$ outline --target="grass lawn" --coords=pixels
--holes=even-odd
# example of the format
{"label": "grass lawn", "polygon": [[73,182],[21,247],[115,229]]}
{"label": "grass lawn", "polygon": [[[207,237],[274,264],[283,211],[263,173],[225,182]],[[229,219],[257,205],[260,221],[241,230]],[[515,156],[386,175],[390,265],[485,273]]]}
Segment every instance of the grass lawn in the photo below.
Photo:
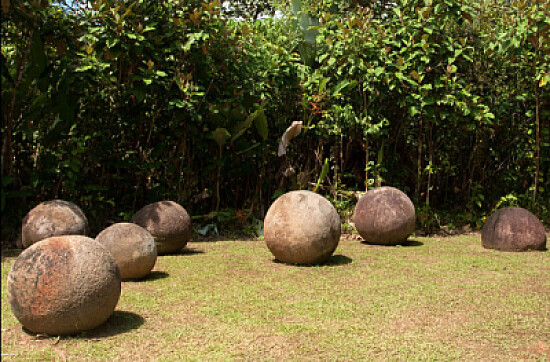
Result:
{"label": "grass lawn", "polygon": [[182,254],[159,257],[152,275],[141,282],[123,282],[121,298],[113,315],[102,327],[76,336],[58,338],[32,335],[24,331],[11,312],[6,293],[6,278],[17,253],[2,251],[2,360],[186,360],[454,360],[523,360],[550,361],[550,252],[507,253],[482,249],[479,234],[448,238],[413,238],[409,246],[395,247],[368,246],[350,238],[342,241],[328,264],[323,266],[301,267],[275,262],[263,241],[227,241],[191,243]]}

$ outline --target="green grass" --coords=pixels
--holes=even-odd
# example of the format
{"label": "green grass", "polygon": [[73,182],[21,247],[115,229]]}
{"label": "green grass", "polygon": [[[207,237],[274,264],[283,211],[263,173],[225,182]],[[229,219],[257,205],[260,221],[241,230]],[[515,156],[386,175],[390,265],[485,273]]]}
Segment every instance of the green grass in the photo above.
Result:
{"label": "green grass", "polygon": [[414,238],[413,246],[399,247],[367,246],[355,240],[343,240],[328,265],[307,267],[276,263],[262,241],[230,241],[190,243],[188,251],[179,255],[159,257],[152,276],[144,281],[123,283],[121,298],[115,312],[105,325],[77,336],[56,338],[37,338],[24,332],[10,310],[6,295],[6,278],[15,257],[2,256],[2,360],[80,360],[84,359],[125,360],[327,360],[519,360],[550,361],[550,252],[507,253],[483,249],[478,235],[449,238]]}

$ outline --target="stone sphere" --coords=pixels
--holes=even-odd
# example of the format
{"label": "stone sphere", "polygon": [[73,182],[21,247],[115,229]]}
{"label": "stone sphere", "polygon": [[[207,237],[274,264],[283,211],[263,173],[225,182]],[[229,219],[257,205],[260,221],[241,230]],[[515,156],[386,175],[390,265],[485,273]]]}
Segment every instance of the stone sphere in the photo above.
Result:
{"label": "stone sphere", "polygon": [[107,248],[117,263],[122,279],[133,279],[142,278],[149,274],[154,267],[157,257],[157,248],[154,240],[151,234],[143,228],[133,223],[116,223],[105,229],[96,237],[96,241],[100,243]]}
{"label": "stone sphere", "polygon": [[525,209],[517,207],[511,207],[498,210],[489,217],[483,227],[481,236],[483,248],[510,251],[546,250],[546,233],[543,225],[537,217],[529,211]]}
{"label": "stone sphere", "polygon": [[407,195],[401,191],[392,187],[385,186],[370,190],[360,198],[355,208],[354,219],[357,230],[366,243],[381,245],[396,245],[404,243],[410,235],[414,232],[416,220],[414,205]]}
{"label": "stone sphere", "polygon": [[7,293],[12,312],[24,327],[34,333],[44,333],[50,335],[58,335],[73,334],[92,329],[102,324],[110,317],[119,299],[121,291],[121,281],[117,264],[107,249],[93,239],[77,235],[67,235],[48,238],[34,244],[22,252],[15,261],[8,276],[7,285]]}
{"label": "stone sphere", "polygon": [[52,200],[41,203],[28,212],[22,222],[21,237],[21,241],[24,249],[39,241],[52,236],[71,235],[86,235],[88,232],[88,221],[85,215],[78,206],[70,202],[62,200]]}
{"label": "stone sphere", "polygon": [[264,222],[264,239],[268,248],[278,261],[293,264],[319,264],[327,261],[337,247],[341,233],[341,227],[339,215],[333,205],[324,197],[313,192],[301,190],[289,192],[277,198],[267,211]]}
{"label": "stone sphere", "polygon": [[177,252],[186,246],[190,239],[192,234],[191,219],[186,210],[180,205],[172,201],[160,201],[144,206],[132,217],[131,222],[136,224],[146,229],[153,237],[157,246],[158,255]]}

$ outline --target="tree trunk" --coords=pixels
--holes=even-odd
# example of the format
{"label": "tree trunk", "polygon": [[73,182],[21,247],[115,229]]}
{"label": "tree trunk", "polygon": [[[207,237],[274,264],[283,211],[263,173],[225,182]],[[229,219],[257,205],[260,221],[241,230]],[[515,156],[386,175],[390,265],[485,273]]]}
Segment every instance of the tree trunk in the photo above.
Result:
{"label": "tree trunk", "polygon": [[541,147],[540,142],[540,103],[538,85],[535,80],[535,108],[536,112],[535,116],[536,138],[536,145],[535,168],[535,178],[533,196],[533,203],[537,203],[538,190],[538,186],[540,170],[540,151]]}
{"label": "tree trunk", "polygon": [[422,158],[423,154],[422,155],[423,131],[423,114],[421,114],[419,121],[418,145],[417,152],[417,177],[415,195],[418,203],[421,198],[420,194],[421,186],[422,162]]}
{"label": "tree trunk", "polygon": [[433,167],[433,156],[434,152],[433,145],[433,138],[432,134],[433,128],[433,123],[430,122],[428,129],[429,136],[428,145],[429,161],[428,159],[429,165],[428,176],[427,180],[426,193],[426,199],[425,204],[427,209],[429,209],[430,205],[430,194],[431,182],[431,178]]}
{"label": "tree trunk", "polygon": [[365,148],[364,146],[366,158],[365,167],[365,182],[366,186],[365,187],[365,191],[368,191],[369,181],[369,170],[369,144],[368,146],[369,139],[368,134],[369,133],[365,134]]}
{"label": "tree trunk", "polygon": [[6,127],[2,141],[2,147],[0,159],[2,174],[4,176],[12,176],[13,141],[14,121],[16,117],[15,106],[17,98],[18,89],[22,80],[22,78],[26,68],[34,31],[32,28],[29,32],[28,43],[25,51],[22,56],[21,62],[14,81],[13,88],[13,92],[7,111],[4,116],[5,125]]}

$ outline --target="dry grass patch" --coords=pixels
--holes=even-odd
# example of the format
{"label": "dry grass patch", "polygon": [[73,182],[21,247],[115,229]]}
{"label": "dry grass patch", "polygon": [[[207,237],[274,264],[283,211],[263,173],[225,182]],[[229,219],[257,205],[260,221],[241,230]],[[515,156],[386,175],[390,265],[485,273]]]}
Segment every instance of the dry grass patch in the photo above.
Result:
{"label": "dry grass patch", "polygon": [[[144,281],[124,282],[120,301],[114,314],[104,326],[77,336],[56,338],[37,338],[23,331],[11,312],[6,299],[5,283],[2,283],[2,352],[5,360],[49,359],[184,360],[424,360],[429,359],[550,360],[550,252],[505,253],[483,249],[478,234],[451,238],[415,238],[408,247],[369,246],[354,240],[343,240],[327,265],[304,267],[276,263],[262,241],[227,241],[190,243],[187,251],[180,254],[159,257],[153,274]],[[4,282],[16,255],[4,254],[2,260],[2,278]]]}

